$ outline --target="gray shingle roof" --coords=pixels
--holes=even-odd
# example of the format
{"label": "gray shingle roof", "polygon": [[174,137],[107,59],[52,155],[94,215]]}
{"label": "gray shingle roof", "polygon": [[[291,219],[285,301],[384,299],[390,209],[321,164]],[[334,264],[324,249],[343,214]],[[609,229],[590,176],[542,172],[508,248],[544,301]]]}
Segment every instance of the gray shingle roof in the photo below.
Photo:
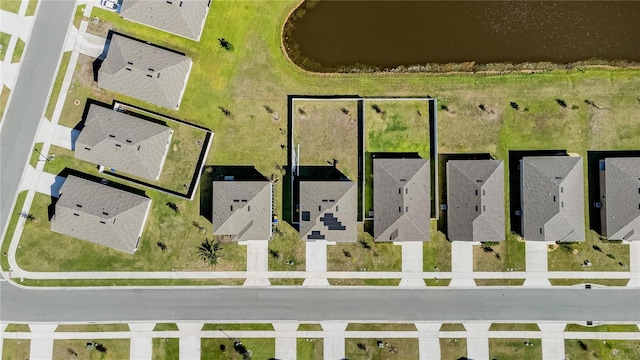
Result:
{"label": "gray shingle roof", "polygon": [[51,230],[66,235],[130,253],[134,252],[143,229],[147,215],[151,205],[151,199],[73,176],[68,176],[60,191],[60,196],[55,206],[55,213],[51,221]]}
{"label": "gray shingle roof", "polygon": [[98,84],[102,88],[127,95],[156,105],[174,109],[178,108],[187,82],[192,63],[191,59],[186,56],[116,34],[113,34],[108,50],[107,56],[99,69]]}
{"label": "gray shingle roof", "polygon": [[560,156],[550,156],[548,157],[524,157],[520,163],[521,170],[522,208],[522,229],[525,240],[552,241],[583,241],[585,237],[583,167],[582,157]]}
{"label": "gray shingle roof", "polygon": [[430,174],[429,161],[424,159],[389,159],[373,158],[374,209],[374,240],[379,241],[428,241],[430,237]]}
{"label": "gray shingle roof", "polygon": [[210,0],[174,0],[170,1],[162,0],[124,0],[119,14],[125,19],[137,22],[171,33],[198,41],[200,37],[208,13]]}
{"label": "gray shingle roof", "polygon": [[604,179],[600,178],[604,183],[604,196],[601,196],[603,205],[602,209],[602,217],[603,235],[612,240],[620,240],[635,241],[640,240],[640,158],[606,158],[604,166]]}
{"label": "gray shingle roof", "polygon": [[449,239],[455,241],[503,241],[505,237],[504,166],[502,160],[452,160],[447,162],[447,231]]}
{"label": "gray shingle roof", "polygon": [[357,187],[355,183],[350,181],[300,181],[300,199],[299,203],[300,211],[300,239],[305,240],[323,240],[345,242],[355,242],[357,238],[356,218],[357,214]]}
{"label": "gray shingle roof", "polygon": [[79,159],[115,169],[133,175],[156,181],[159,177],[172,135],[171,128],[116,111],[92,104],[89,109],[84,127],[76,140],[75,157]]}
{"label": "gray shingle roof", "polygon": [[232,235],[234,241],[257,240],[269,240],[271,236],[272,206],[272,184],[267,181],[214,181],[212,188],[213,193],[212,222],[215,235]]}

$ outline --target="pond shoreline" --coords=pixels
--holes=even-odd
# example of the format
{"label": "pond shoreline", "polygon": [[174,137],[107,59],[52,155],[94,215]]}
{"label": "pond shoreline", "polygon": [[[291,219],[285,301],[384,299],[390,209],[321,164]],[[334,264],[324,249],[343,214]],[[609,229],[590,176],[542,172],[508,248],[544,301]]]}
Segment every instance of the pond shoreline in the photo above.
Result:
{"label": "pond shoreline", "polygon": [[560,70],[571,71],[583,71],[591,69],[640,69],[640,61],[612,60],[595,58],[567,63],[550,62],[550,61],[516,63],[512,62],[499,62],[482,64],[471,61],[467,62],[433,63],[402,65],[394,67],[382,67],[356,63],[357,64],[334,66],[325,66],[301,53],[300,47],[293,38],[292,33],[295,29],[295,22],[303,18],[306,14],[307,10],[312,9],[318,4],[317,0],[301,0],[289,11],[281,28],[281,48],[287,59],[297,67],[306,72],[314,74],[351,74],[364,73],[393,74],[412,73],[435,74],[439,75],[448,74],[471,74],[494,75],[540,73]]}

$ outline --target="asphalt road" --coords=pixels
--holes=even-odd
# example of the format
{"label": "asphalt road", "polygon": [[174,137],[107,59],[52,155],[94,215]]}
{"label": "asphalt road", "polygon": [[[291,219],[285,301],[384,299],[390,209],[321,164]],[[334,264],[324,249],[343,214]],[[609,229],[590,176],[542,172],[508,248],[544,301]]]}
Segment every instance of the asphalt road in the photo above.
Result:
{"label": "asphalt road", "polygon": [[267,288],[161,289],[25,290],[1,281],[0,286],[0,321],[58,322],[119,321],[284,321],[288,320],[303,321],[339,320],[352,321],[440,321],[451,322],[481,320],[496,321],[554,321],[583,322],[587,320],[609,322],[629,322],[640,323],[640,289],[527,289],[519,288],[497,289],[360,289]]}
{"label": "asphalt road", "polygon": [[8,105],[7,112],[0,134],[0,234],[4,234],[5,228],[9,219],[14,199],[25,167],[33,151],[31,147],[36,134],[39,122],[45,108],[49,91],[53,81],[58,61],[72,16],[74,12],[75,1],[41,1],[38,13],[26,51],[23,55],[23,60],[11,101]]}

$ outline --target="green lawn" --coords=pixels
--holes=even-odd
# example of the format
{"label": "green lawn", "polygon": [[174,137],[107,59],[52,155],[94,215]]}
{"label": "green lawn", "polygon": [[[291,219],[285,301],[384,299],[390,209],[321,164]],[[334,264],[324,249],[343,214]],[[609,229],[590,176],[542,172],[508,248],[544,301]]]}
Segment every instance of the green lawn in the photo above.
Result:
{"label": "green lawn", "polygon": [[302,338],[297,338],[297,349],[296,356],[298,360],[323,360],[323,338],[314,338],[310,339]]}
{"label": "green lawn", "polygon": [[[82,340],[76,339],[70,340],[54,340],[53,351],[53,359],[68,359],[91,360],[115,360],[128,359],[130,354],[130,343],[129,339],[99,339],[101,340],[86,339]],[[102,345],[106,348],[106,352],[100,352],[95,348],[89,349],[86,343],[97,343]]]}
{"label": "green lawn", "polygon": [[489,339],[489,353],[491,359],[501,360],[505,360],[509,359],[514,360],[519,360],[523,359],[532,360],[542,360],[542,344],[540,339]]}
{"label": "green lawn", "polygon": [[400,279],[335,279],[329,278],[328,281],[331,286],[398,286],[400,282]]}
{"label": "green lawn", "polygon": [[463,324],[461,323],[443,323],[440,328],[440,331],[466,331],[466,330]]}
{"label": "green lawn", "polygon": [[130,331],[128,324],[79,324],[77,325],[58,325],[55,331],[58,332],[105,332],[126,331]]}
{"label": "green lawn", "polygon": [[153,345],[152,354],[152,359],[157,360],[179,360],[179,338],[154,338],[152,341]]}
{"label": "green lawn", "polygon": [[19,11],[21,0],[4,0],[0,1],[0,9],[6,11],[11,12],[17,14]]}
{"label": "green lawn", "polygon": [[15,63],[20,62],[25,47],[25,43],[22,39],[18,38],[18,39],[15,46],[11,61],[11,63]]}
{"label": "green lawn", "polygon": [[220,285],[231,286],[241,286],[245,281],[245,279],[180,279],[82,279],[78,280],[74,279],[50,280],[37,280],[24,278],[24,281],[20,281],[20,285],[31,286],[49,287],[72,286],[77,287],[100,286],[165,286],[169,287],[176,286],[216,286]]}
{"label": "green lawn", "polygon": [[302,285],[305,279],[303,278],[270,278],[269,280],[272,286],[298,286]]}
{"label": "green lawn", "polygon": [[36,167],[39,161],[46,161],[45,159],[46,155],[41,155],[42,147],[43,147],[43,143],[36,143],[34,146],[35,151],[32,151],[31,156],[29,163],[32,167]]}
{"label": "green lawn", "polygon": [[351,323],[347,325],[346,331],[417,331],[415,324],[407,323]]}
{"label": "green lawn", "polygon": [[534,323],[529,324],[521,323],[492,323],[488,331],[540,331],[538,325]]}
{"label": "green lawn", "polygon": [[570,359],[593,360],[599,359],[602,360],[637,360],[640,356],[640,340],[581,340],[565,339],[565,357]]}
{"label": "green lawn", "polygon": [[305,267],[306,249],[306,241],[299,240],[299,233],[287,223],[281,221],[277,226],[272,239],[269,243],[269,271],[304,271]]}
{"label": "green lawn", "polygon": [[[567,244],[558,246],[554,245],[548,255],[548,267],[550,271],[629,271],[629,264],[630,258],[629,245],[615,242],[601,241],[598,235],[590,229],[587,233],[587,238],[584,242]],[[591,261],[591,266],[583,266],[586,260]],[[597,251],[594,246],[601,250]]]}
{"label": "green lawn", "polygon": [[176,324],[174,323],[160,323],[156,324],[153,330],[154,331],[177,331],[179,330]]}
{"label": "green lawn", "polygon": [[336,167],[353,181],[357,181],[358,169],[358,133],[357,102],[353,100],[349,101],[330,101],[296,100],[294,104],[294,126],[293,143],[296,151],[300,145],[299,161],[302,166],[313,165],[327,166],[331,165],[336,161]]}
{"label": "green lawn", "polygon": [[482,246],[474,245],[474,271],[506,272],[509,269],[514,269],[511,271],[525,271],[526,260],[525,243],[517,236],[509,233],[505,241],[494,243],[487,243]]}
{"label": "green lawn", "polygon": [[61,89],[64,78],[70,59],[72,52],[69,51],[64,53],[59,67],[51,94],[45,113],[45,118],[51,120],[54,112],[55,108]]}
{"label": "green lawn", "polygon": [[[361,339],[347,338],[345,341],[345,352],[346,358],[353,360],[366,359],[370,360],[373,359],[377,360],[388,359],[404,359],[408,360],[412,359],[419,360],[418,338],[405,339]],[[384,347],[380,348],[377,344],[378,340],[384,342]]]}
{"label": "green lawn", "polygon": [[467,339],[465,338],[454,339],[450,338],[443,338],[439,339],[440,345],[441,360],[462,359],[466,358],[467,352]]}
{"label": "green lawn", "polygon": [[[232,341],[226,338],[212,339],[203,338],[201,344],[201,359],[215,359],[219,360],[228,359],[238,360],[243,359],[242,355],[235,349]],[[271,338],[253,338],[249,339],[240,339],[243,346],[252,353],[252,359],[267,359],[274,358],[275,354],[275,339]]]}
{"label": "green lawn", "polygon": [[20,360],[29,359],[30,353],[30,339],[4,339],[3,342],[2,356],[2,360]]}
{"label": "green lawn", "polygon": [[594,284],[608,286],[626,286],[629,280],[627,279],[549,279],[551,285],[556,286],[568,286],[584,284]]}
{"label": "green lawn", "polygon": [[594,326],[586,326],[575,324],[567,324],[565,331],[591,332],[638,332],[639,330],[637,325],[627,324],[609,324]]}
{"label": "green lawn", "polygon": [[8,225],[6,234],[4,239],[2,243],[2,255],[1,259],[2,270],[7,271],[9,268],[8,257],[8,253],[12,238],[14,234],[16,226],[20,216],[23,205],[27,195],[27,191],[23,191],[18,194],[15,206]]}
{"label": "green lawn", "polygon": [[4,114],[4,111],[8,102],[9,96],[11,91],[10,90],[7,86],[3,85],[0,94],[0,122]]}
{"label": "green lawn", "polygon": [[475,282],[477,286],[520,286],[524,284],[525,279],[474,279]]}
{"label": "green lawn", "polygon": [[240,330],[245,330],[268,331],[273,331],[274,329],[272,323],[257,323],[253,324],[249,323],[235,323],[231,324],[204,324],[202,331],[217,331],[221,329],[225,331]]}
{"label": "green lawn", "polygon": [[5,329],[4,331],[7,332],[30,332],[30,329],[28,325],[24,324],[9,324]]}
{"label": "green lawn", "polygon": [[11,37],[11,34],[2,32],[0,32],[0,61],[4,61],[5,54],[8,49],[8,45]]}
{"label": "green lawn", "polygon": [[[402,251],[401,247],[387,242],[374,242],[371,235],[363,231],[358,232],[359,241],[354,243],[342,243],[327,246],[327,271],[401,271]],[[367,249],[362,242],[366,243]]]}
{"label": "green lawn", "polygon": [[448,272],[451,271],[451,242],[447,240],[444,234],[437,230],[437,223],[435,220],[431,220],[431,236],[430,241],[423,243],[423,268],[425,272],[438,271]]}
{"label": "green lawn", "polygon": [[29,0],[29,1],[25,14],[25,16],[34,16],[37,8],[38,0]]}
{"label": "green lawn", "polygon": [[300,324],[297,330],[300,331],[323,331],[322,326],[319,324]]}

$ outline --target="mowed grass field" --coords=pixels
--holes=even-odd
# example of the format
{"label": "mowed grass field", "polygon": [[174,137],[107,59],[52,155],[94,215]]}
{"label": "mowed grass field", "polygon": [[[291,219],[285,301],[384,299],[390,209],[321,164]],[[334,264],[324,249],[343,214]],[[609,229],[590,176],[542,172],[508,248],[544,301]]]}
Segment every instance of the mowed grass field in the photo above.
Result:
{"label": "mowed grass field", "polygon": [[[532,74],[483,75],[369,74],[312,74],[299,69],[288,60],[281,47],[281,27],[298,0],[281,1],[213,1],[200,43],[191,41],[121,19],[116,13],[94,7],[92,15],[99,18],[99,23],[88,30],[103,36],[111,29],[186,53],[194,63],[179,111],[163,109],[126,97],[96,90],[91,75],[83,83],[75,79],[60,122],[72,126],[78,123],[87,95],[109,103],[113,98],[210,128],[216,133],[206,163],[222,165],[253,165],[266,177],[280,173],[288,154],[279,146],[287,143],[286,125],[287,95],[298,94],[321,95],[350,94],[373,97],[402,97],[428,94],[438,99],[438,106],[447,106],[438,112],[439,152],[490,152],[495,158],[506,160],[509,149],[564,149],[585,156],[588,149],[609,150],[638,149],[640,142],[640,104],[637,91],[640,87],[640,69],[601,69],[561,70]],[[139,250],[134,256],[119,254],[113,257],[109,250],[101,247],[54,249],[57,255],[50,257],[23,256],[19,261],[29,261],[24,266],[30,270],[97,269],[200,269],[192,250],[205,237],[190,225],[193,220],[208,228],[211,222],[199,215],[199,193],[194,202],[176,201],[182,213],[177,217],[164,205],[169,199],[159,194],[150,194],[154,199],[153,210]],[[42,238],[57,238],[45,228],[46,221],[40,221],[37,241],[21,244],[23,252],[32,254],[51,250],[50,242]],[[408,140],[399,132],[396,138],[383,130],[378,141],[381,146],[392,141],[401,150]],[[281,218],[282,181],[275,184],[277,211]],[[219,46],[217,38],[224,38],[233,45],[234,51],[226,51]],[[166,242],[173,253],[158,254],[157,241]],[[339,251],[328,262],[347,268]],[[40,199],[33,211],[42,214],[48,204]],[[84,59],[80,69],[91,74],[91,59]],[[266,104],[281,116],[276,120],[265,108]],[[219,107],[229,110],[233,116],[225,116]],[[116,262],[102,260],[105,253]],[[308,144],[303,153],[313,154]],[[568,106],[559,106],[557,99],[563,100]],[[72,105],[75,99],[81,100],[81,106]],[[288,228],[283,234],[295,236]],[[518,110],[512,108],[511,102],[518,104]],[[585,100],[593,102],[596,106],[586,105]]]}
{"label": "mowed grass field", "polygon": [[336,168],[353,181],[357,181],[358,171],[358,132],[357,101],[329,101],[295,100],[293,106],[293,141],[296,152],[300,147],[299,159],[300,165],[333,166],[335,161]]}

